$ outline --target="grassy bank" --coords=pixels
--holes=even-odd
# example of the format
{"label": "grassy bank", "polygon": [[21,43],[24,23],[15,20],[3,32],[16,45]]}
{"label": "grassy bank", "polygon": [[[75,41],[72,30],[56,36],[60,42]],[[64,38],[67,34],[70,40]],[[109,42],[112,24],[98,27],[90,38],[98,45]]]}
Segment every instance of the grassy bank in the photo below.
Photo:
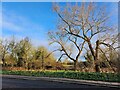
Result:
{"label": "grassy bank", "polygon": [[31,76],[46,77],[51,77],[66,78],[77,79],[86,80],[90,80],[103,81],[116,82],[120,82],[120,74],[108,73],[92,73],[82,72],[68,71],[7,71],[5,70],[0,72],[1,74],[14,75],[20,75]]}

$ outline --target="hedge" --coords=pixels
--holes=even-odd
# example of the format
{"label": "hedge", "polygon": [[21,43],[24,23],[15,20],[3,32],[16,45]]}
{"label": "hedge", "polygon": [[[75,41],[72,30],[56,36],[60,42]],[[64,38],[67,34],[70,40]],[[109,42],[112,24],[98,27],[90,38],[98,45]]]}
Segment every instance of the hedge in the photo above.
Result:
{"label": "hedge", "polygon": [[99,73],[91,72],[92,73],[85,72],[79,72],[75,71],[77,72],[73,71],[9,71],[3,70],[5,71],[0,71],[1,74],[14,75],[20,75],[31,76],[46,77],[51,77],[64,78],[79,79],[84,80],[88,80],[103,81],[116,82],[120,82],[120,74],[110,73]]}

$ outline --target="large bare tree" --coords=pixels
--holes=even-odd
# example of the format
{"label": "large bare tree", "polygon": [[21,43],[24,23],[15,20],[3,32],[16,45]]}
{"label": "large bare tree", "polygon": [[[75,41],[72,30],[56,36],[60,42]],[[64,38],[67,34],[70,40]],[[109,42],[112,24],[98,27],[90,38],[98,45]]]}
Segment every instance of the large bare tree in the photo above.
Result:
{"label": "large bare tree", "polygon": [[[102,38],[105,34],[114,29],[108,24],[109,22],[108,20],[110,17],[109,13],[106,11],[106,7],[104,6],[98,6],[94,3],[81,3],[81,5],[78,3],[74,4],[70,4],[65,7],[60,7],[60,6],[56,4],[52,7],[54,7],[54,11],[58,14],[59,20],[59,25],[58,23],[59,31],[60,29],[62,33],[63,31],[65,35],[68,35],[76,37],[86,42],[89,49],[92,55],[94,60],[93,64],[96,72],[100,72],[100,68],[98,64],[98,52],[101,45],[108,46],[106,47],[110,47],[112,46],[108,43],[104,42],[101,40],[99,40],[100,36]],[[99,39],[98,37],[99,35]],[[72,59],[71,57],[70,59]]]}

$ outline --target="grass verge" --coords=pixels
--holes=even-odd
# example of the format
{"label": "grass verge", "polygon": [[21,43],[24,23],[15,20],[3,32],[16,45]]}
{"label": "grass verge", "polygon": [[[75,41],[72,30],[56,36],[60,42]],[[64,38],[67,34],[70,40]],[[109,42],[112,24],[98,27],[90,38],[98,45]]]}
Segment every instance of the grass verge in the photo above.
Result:
{"label": "grass verge", "polygon": [[100,81],[115,82],[120,82],[120,74],[110,73],[94,73],[96,72],[92,73],[83,72],[79,72],[75,71],[77,72],[73,71],[50,71],[52,70],[48,71],[14,71],[2,70],[4,71],[0,71],[0,74],[15,75],[21,75],[30,76],[45,77],[49,77],[64,78],[76,79],[87,80],[91,80]]}

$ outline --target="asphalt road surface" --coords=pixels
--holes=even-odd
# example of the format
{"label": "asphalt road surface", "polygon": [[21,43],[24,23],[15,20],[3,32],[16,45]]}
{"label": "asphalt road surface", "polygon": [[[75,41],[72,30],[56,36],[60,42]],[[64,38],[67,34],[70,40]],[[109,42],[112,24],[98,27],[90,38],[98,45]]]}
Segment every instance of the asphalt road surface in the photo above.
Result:
{"label": "asphalt road surface", "polygon": [[2,80],[2,88],[109,88],[107,87],[102,87],[96,86],[84,85],[76,84],[64,83],[56,82],[41,80],[29,80],[15,79],[3,77]]}

